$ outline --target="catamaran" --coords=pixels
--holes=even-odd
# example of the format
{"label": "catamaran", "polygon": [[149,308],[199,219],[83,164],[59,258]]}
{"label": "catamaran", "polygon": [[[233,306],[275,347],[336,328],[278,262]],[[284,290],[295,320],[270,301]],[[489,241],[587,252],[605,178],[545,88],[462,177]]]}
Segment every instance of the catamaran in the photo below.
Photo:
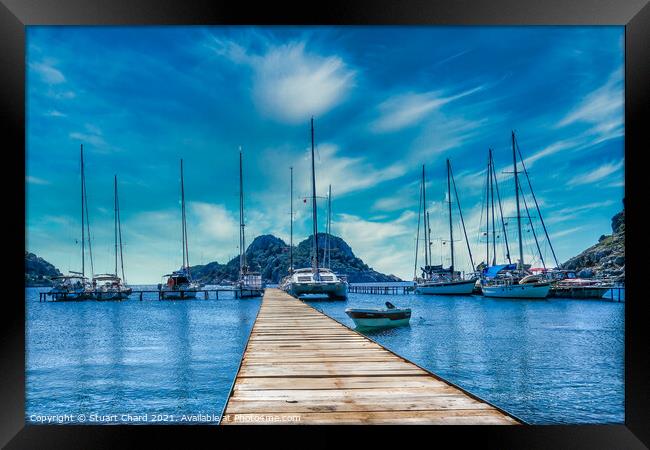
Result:
{"label": "catamaran", "polygon": [[182,231],[182,265],[180,269],[162,277],[167,279],[165,282],[159,285],[160,295],[160,299],[167,299],[171,300],[182,299],[191,299],[195,298],[199,289],[199,284],[193,281],[191,275],[189,261],[185,203],[183,169],[183,161],[182,158],[180,162],[181,184],[181,213]]}
{"label": "catamaran", "polygon": [[[123,248],[122,241],[121,224],[117,180],[116,174],[114,177],[114,248],[115,262],[114,273],[104,274],[98,275],[93,278],[93,285],[97,300],[123,300],[128,298],[132,292],[132,289],[126,285],[126,280],[124,271]],[[118,275],[118,261],[121,268],[121,279]]]}
{"label": "catamaran", "polygon": [[88,249],[91,266],[91,278],[94,271],[88,214],[83,149],[83,143],[80,147],[81,196],[81,272],[76,272],[70,271],[68,275],[59,276],[53,278],[54,284],[50,292],[56,301],[72,301],[94,299],[93,287],[86,276],[85,258],[86,250],[85,246],[86,242],[86,233],[88,238]]}
{"label": "catamaran", "polygon": [[467,237],[462,211],[449,159],[447,159],[447,187],[449,222],[449,243],[451,262],[449,268],[445,268],[441,265],[431,265],[431,242],[429,217],[426,208],[426,192],[425,165],[422,166],[422,176],[420,192],[420,213],[424,212],[424,233],[426,241],[424,245],[425,255],[425,265],[421,270],[422,276],[417,278],[417,259],[420,230],[419,232],[421,213],[418,217],[418,232],[416,244],[415,271],[415,293],[431,295],[472,295],[478,278],[464,279],[459,271],[455,271],[453,226],[452,217],[452,194],[451,187],[453,182],[454,191],[467,246],[471,264],[474,268],[471,250]]}
{"label": "catamaran", "polygon": [[240,252],[239,259],[240,264],[239,279],[236,285],[240,298],[258,297],[262,295],[264,290],[263,287],[261,274],[258,272],[251,271],[247,262],[246,250],[245,231],[244,208],[243,179],[243,173],[242,152],[240,147],[239,158],[240,194],[240,225],[239,248]]}
{"label": "catamaran", "polygon": [[[545,268],[543,257],[523,192],[520,185],[516,143],[514,130],[512,136],[513,167],[515,191],[516,213],[518,236],[519,260],[513,264],[511,260],[506,237],[506,253],[509,264],[496,265],[496,247],[494,219],[494,200],[493,189],[496,184],[496,174],[491,150],[489,150],[487,196],[492,198],[492,212],[493,256],[492,265],[483,269],[481,280],[481,289],[484,296],[491,297],[531,299],[542,299],[547,297],[552,284],[540,275],[533,274],[524,263],[520,199],[520,193],[527,213],[530,228],[533,233],[541,261]],[[548,241],[550,245],[550,240],[539,209],[521,153],[519,152],[522,168],[528,180],[529,187],[531,192]],[[487,245],[488,257],[485,263],[489,263],[489,207],[488,210],[488,220]],[[505,224],[501,210],[502,227],[504,236],[506,236]],[[501,203],[497,185],[497,191],[499,207],[501,209]],[[555,253],[551,247],[555,259]]]}
{"label": "catamaran", "polygon": [[290,270],[290,274],[281,281],[281,288],[291,295],[298,298],[305,295],[315,294],[316,295],[325,295],[332,299],[343,300],[347,299],[348,283],[337,276],[331,269],[327,268],[321,267],[319,263],[319,251],[318,236],[315,173],[314,146],[314,134],[313,117],[311,120],[311,154],[312,176],[312,219],[313,225],[312,248],[312,267],[293,270],[293,262],[291,257]]}

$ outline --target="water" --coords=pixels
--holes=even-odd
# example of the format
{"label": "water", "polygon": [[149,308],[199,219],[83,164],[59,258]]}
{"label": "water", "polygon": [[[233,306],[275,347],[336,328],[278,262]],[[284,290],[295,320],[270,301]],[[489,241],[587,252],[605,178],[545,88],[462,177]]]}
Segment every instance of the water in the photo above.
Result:
{"label": "water", "polygon": [[38,292],[48,289],[28,288],[26,292],[26,422],[33,423],[49,419],[59,423],[142,423],[134,420],[139,417],[149,423],[180,422],[183,415],[197,423],[217,423],[226,401],[251,329],[260,305],[260,299],[235,300],[231,299],[220,299],[184,301],[158,301],[156,294],[146,294],[142,302],[135,295],[123,302],[85,302],[39,303]]}
{"label": "water", "polygon": [[601,301],[552,299],[546,300],[523,300],[489,299],[481,297],[447,297],[408,295],[381,295],[351,294],[347,302],[313,301],[307,302],[337,320],[353,328],[355,323],[343,312],[346,307],[382,307],[387,300],[399,307],[409,307],[413,310],[409,327],[364,331],[367,336],[402,356],[532,424],[601,423],[624,423],[624,304]]}
{"label": "water", "polygon": [[[180,422],[182,415],[204,415],[198,423],[216,423],[225,404],[260,303],[259,299],[231,300],[158,301],[154,293],[140,302],[135,295],[125,302],[38,303],[39,287],[26,289],[26,421],[32,423],[50,416],[69,414],[61,423],[79,423],[78,415],[83,413],[85,423],[123,423],[122,414],[146,415],[148,423]],[[355,326],[343,311],[347,307],[379,307],[387,301],[412,308],[411,326],[366,333],[371,339],[530,423],[624,423],[624,303],[559,299],[530,301],[463,297],[351,294],[348,302],[308,301],[311,305],[351,327]]]}

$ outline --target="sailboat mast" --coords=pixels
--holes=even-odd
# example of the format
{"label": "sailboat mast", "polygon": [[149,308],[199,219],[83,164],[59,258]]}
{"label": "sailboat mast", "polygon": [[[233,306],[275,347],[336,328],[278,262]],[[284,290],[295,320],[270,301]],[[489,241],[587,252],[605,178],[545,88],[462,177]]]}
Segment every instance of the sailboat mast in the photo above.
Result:
{"label": "sailboat mast", "polygon": [[492,167],[492,174],[494,186],[496,187],[497,198],[501,220],[502,229],[506,250],[506,257],[508,260],[509,264],[511,264],[511,258],[510,254],[507,234],[505,226],[505,223],[502,206],[496,173],[494,170],[494,164],[493,159],[492,150],[490,150],[490,159]]}
{"label": "sailboat mast", "polygon": [[414,280],[417,279],[417,274],[418,256],[419,248],[420,228],[420,224],[422,216],[422,201],[423,187],[421,182],[420,184],[419,202],[418,215],[417,229],[416,238],[415,252],[414,265]]}
{"label": "sailboat mast", "polygon": [[187,253],[186,238],[186,228],[185,207],[184,186],[183,163],[183,158],[180,161],[181,187],[181,205],[182,227],[182,244],[183,262],[182,267],[185,268],[189,265]]}
{"label": "sailboat mast", "polygon": [[81,144],[80,152],[80,156],[81,186],[81,232],[82,238],[81,242],[82,246],[82,269],[82,277],[85,277],[85,221],[84,198],[85,187],[84,184],[84,171],[83,148],[83,144]]}
{"label": "sailboat mast", "polygon": [[451,170],[450,163],[449,159],[446,160],[447,168],[447,174],[448,200],[449,222],[450,250],[451,260],[450,270],[453,278],[454,270],[454,243],[453,236],[452,213],[452,208],[451,185]]}
{"label": "sailboat mast", "polygon": [[424,246],[425,254],[425,268],[430,265],[430,261],[429,248],[430,240],[428,232],[429,228],[427,217],[428,217],[426,207],[426,191],[425,170],[425,166],[423,163],[422,168],[422,190],[423,208],[424,232],[425,242]]}
{"label": "sailboat mast", "polygon": [[315,168],[314,145],[314,121],[312,116],[311,121],[311,147],[312,169],[312,203],[313,229],[314,251],[313,267],[314,273],[319,274],[318,253],[318,240],[317,217],[316,189],[315,180]]}
{"label": "sailboat mast", "polygon": [[87,235],[89,256],[90,262],[91,274],[94,278],[94,267],[92,249],[92,243],[90,230],[89,211],[87,199],[87,193],[85,177],[85,167],[82,172],[83,186],[83,190],[82,194],[83,198],[83,202],[85,213],[86,235]]}
{"label": "sailboat mast", "polygon": [[519,250],[519,265],[522,270],[524,266],[523,251],[522,235],[521,222],[520,209],[519,198],[519,184],[517,167],[517,163],[515,143],[515,133],[513,129],[512,134],[512,146],[513,156],[514,178],[515,186],[516,202],[517,222],[518,228]]}
{"label": "sailboat mast", "polygon": [[[492,265],[496,265],[496,231],[495,222],[494,199],[494,188],[493,177],[489,175],[490,193],[491,204],[492,232],[492,249],[493,249],[492,253],[493,263]],[[493,150],[489,150],[490,165],[492,172],[494,172],[494,168],[491,155]]]}
{"label": "sailboat mast", "polygon": [[293,271],[293,221],[294,217],[293,210],[293,168],[291,165],[290,170],[290,204],[291,202],[290,210],[290,214],[291,218],[290,223],[290,259],[289,272],[292,273]]}
{"label": "sailboat mast", "polygon": [[489,266],[490,264],[490,239],[489,232],[490,234],[489,221],[489,216],[490,208],[489,210],[490,180],[490,176],[492,168],[491,165],[491,160],[489,156],[488,158],[487,174],[486,185],[486,230],[486,265]]}
{"label": "sailboat mast", "polygon": [[433,259],[431,246],[432,246],[431,234],[430,221],[429,212],[427,211],[427,242],[430,261],[433,266]]}
{"label": "sailboat mast", "polygon": [[331,234],[331,183],[328,190],[328,208],[327,231],[327,241],[326,248],[327,254],[326,267],[330,268],[331,260],[330,236]]}
{"label": "sailboat mast", "polygon": [[114,273],[116,278],[118,275],[118,224],[117,201],[117,177],[118,176],[114,175],[114,239],[115,261],[115,269]]}
{"label": "sailboat mast", "polygon": [[240,275],[246,270],[245,239],[245,234],[244,229],[245,225],[244,220],[244,204],[243,181],[243,162],[242,151],[240,146],[239,159],[239,167],[240,189]]}

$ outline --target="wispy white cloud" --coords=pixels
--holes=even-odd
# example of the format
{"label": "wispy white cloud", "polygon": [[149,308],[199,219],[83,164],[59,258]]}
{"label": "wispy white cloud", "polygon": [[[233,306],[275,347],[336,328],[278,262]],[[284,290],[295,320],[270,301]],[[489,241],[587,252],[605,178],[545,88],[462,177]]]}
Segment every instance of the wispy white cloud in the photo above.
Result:
{"label": "wispy white cloud", "polygon": [[587,184],[597,182],[622,169],[624,165],[624,161],[622,158],[621,160],[608,162],[598,167],[575,176],[569,180],[567,184],[571,186]]}
{"label": "wispy white cloud", "polygon": [[594,135],[600,141],[622,136],[624,131],[624,109],[623,68],[621,67],[613,72],[603,85],[587,95],[566,115],[557,123],[557,127],[562,127],[576,123],[585,123],[591,125],[590,133]]}
{"label": "wispy white cloud", "polygon": [[40,185],[47,185],[51,184],[50,181],[40,178],[33,176],[26,176],[26,182],[31,184]]}
{"label": "wispy white cloud", "polygon": [[59,111],[55,110],[51,110],[46,113],[46,116],[53,117],[66,117],[67,115]]}
{"label": "wispy white cloud", "polygon": [[385,132],[396,131],[417,124],[430,113],[446,104],[454,101],[482,90],[484,86],[480,86],[455,94],[451,94],[447,91],[439,90],[419,93],[417,92],[410,92],[397,95],[386,100],[378,106],[378,111],[379,117],[371,124],[371,128],[378,132]]}
{"label": "wispy white cloud", "polygon": [[62,72],[54,67],[52,63],[47,61],[41,62],[35,62],[30,64],[29,66],[35,73],[39,75],[43,82],[47,84],[59,84],[64,83],[66,79]]}
{"label": "wispy white cloud", "polygon": [[264,51],[260,54],[252,53],[250,49],[232,41],[213,37],[210,47],[218,54],[228,58],[235,63],[246,65],[252,69],[252,93],[254,102],[261,112],[276,120],[288,123],[298,123],[306,121],[310,116],[322,115],[341,103],[354,84],[356,72],[338,55],[322,55],[315,52],[308,52],[306,41],[292,41],[278,46],[267,40],[264,43]]}

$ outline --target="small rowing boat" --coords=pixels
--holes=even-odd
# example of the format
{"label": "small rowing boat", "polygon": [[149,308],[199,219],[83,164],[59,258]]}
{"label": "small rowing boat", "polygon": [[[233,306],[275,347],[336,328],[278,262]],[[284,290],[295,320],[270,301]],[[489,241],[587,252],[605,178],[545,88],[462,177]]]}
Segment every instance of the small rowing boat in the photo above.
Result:
{"label": "small rowing boat", "polygon": [[347,308],[345,312],[354,322],[358,328],[379,327],[392,327],[408,325],[411,315],[411,309],[407,308],[403,309],[397,308],[389,302],[386,302],[386,309],[371,309]]}

